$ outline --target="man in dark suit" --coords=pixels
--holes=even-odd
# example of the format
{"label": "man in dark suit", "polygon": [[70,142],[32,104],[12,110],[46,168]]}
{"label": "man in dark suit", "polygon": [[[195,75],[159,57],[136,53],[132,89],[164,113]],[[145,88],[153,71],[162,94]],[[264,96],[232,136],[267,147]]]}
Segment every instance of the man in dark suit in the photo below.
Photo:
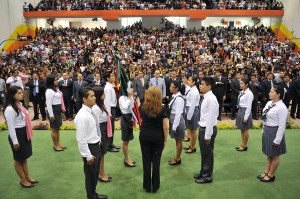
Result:
{"label": "man in dark suit", "polygon": [[141,103],[145,102],[144,101],[144,98],[145,92],[148,88],[149,87],[148,82],[146,78],[144,78],[144,73],[141,71],[139,71],[138,75],[139,76],[134,79],[133,84],[134,95],[140,99]]}
{"label": "man in dark suit", "polygon": [[231,91],[232,89],[231,96],[231,118],[233,121],[236,117],[236,114],[238,110],[237,105],[238,96],[239,96],[241,90],[240,87],[241,74],[238,70],[238,72],[236,72],[235,78],[231,80]]}
{"label": "man in dark suit", "polygon": [[173,80],[174,81],[179,80],[181,79],[177,77],[177,72],[174,70],[170,72],[170,78],[166,79],[165,78],[166,86],[166,91],[167,95],[169,98],[170,99],[171,99],[173,94],[170,92],[170,86]]}
{"label": "man in dark suit", "polygon": [[91,88],[100,86],[104,87],[105,85],[105,80],[101,80],[101,77],[99,73],[96,73],[95,76],[94,80],[89,84],[89,88],[90,86]]}
{"label": "man in dark suit", "polygon": [[275,81],[274,80],[273,81],[274,77],[273,73],[269,72],[266,79],[262,81],[261,85],[262,93],[262,108],[264,108],[266,104],[270,99],[269,97],[269,93],[271,89],[274,85],[276,85]]}
{"label": "man in dark suit", "polygon": [[[293,119],[297,118],[300,119],[300,79],[293,81],[293,88],[292,92],[295,94],[293,94],[292,103],[291,113],[290,114]],[[297,115],[295,118],[296,108],[297,110]]]}
{"label": "man in dark suit", "polygon": [[256,76],[257,75],[252,75],[251,78],[251,80],[249,84],[249,88],[252,92],[254,96],[254,98],[252,102],[252,115],[253,119],[258,120],[258,114],[257,116],[258,110],[257,111],[258,101],[258,96],[261,89],[261,86]]}
{"label": "man in dark suit", "polygon": [[226,98],[227,86],[227,82],[226,78],[222,77],[221,74],[221,70],[215,70],[215,75],[214,79],[215,83],[213,90],[213,93],[216,97],[218,101],[219,105],[219,115],[217,119],[221,121],[221,114],[223,102]]}
{"label": "man in dark suit", "polygon": [[67,73],[63,73],[63,79],[58,82],[58,86],[60,90],[63,94],[63,98],[66,109],[65,116],[63,120],[65,121],[66,120],[72,121],[73,119],[73,104],[72,99],[73,93],[72,95],[73,89],[73,81],[68,78],[68,74]]}
{"label": "man in dark suit", "polygon": [[79,91],[80,89],[88,86],[88,82],[84,81],[83,79],[83,75],[79,73],[78,72],[77,77],[78,80],[73,83],[73,92],[72,92],[73,94],[72,99],[75,101],[76,105],[76,110],[79,111],[82,106],[82,102],[79,99]]}
{"label": "man in dark suit", "polygon": [[33,104],[34,110],[34,116],[32,120],[33,121],[39,119],[39,115],[38,108],[39,107],[41,115],[42,115],[42,121],[45,121],[46,119],[45,104],[43,100],[45,96],[45,83],[44,81],[39,79],[37,73],[33,73],[33,77],[27,84],[30,88],[30,98]]}
{"label": "man in dark suit", "polygon": [[279,85],[283,86],[285,92],[284,96],[283,101],[289,110],[289,108],[290,102],[292,98],[293,94],[293,85],[291,81],[290,81],[291,79],[289,74],[287,72],[284,76],[283,81],[279,82]]}

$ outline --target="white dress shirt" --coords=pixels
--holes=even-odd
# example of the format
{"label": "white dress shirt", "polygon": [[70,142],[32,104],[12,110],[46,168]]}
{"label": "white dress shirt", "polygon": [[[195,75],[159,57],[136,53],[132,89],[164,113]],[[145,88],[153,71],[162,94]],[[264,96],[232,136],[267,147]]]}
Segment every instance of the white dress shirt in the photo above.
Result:
{"label": "white dress shirt", "polygon": [[[278,126],[278,128],[275,139],[273,142],[277,144],[280,144],[281,141],[285,131],[287,118],[288,116],[288,110],[284,103],[281,100],[274,104],[276,105],[270,109],[267,113],[266,115],[266,119],[263,124],[267,126],[271,126],[273,127]],[[263,110],[264,112],[272,103],[272,101],[269,101],[266,105]]]}
{"label": "white dress shirt", "polygon": [[[246,111],[244,116],[244,120],[248,120],[249,116],[251,112],[252,104],[252,102],[254,98],[252,91],[248,88],[244,91],[241,92],[240,96],[241,94],[240,100],[238,105],[240,106],[238,107],[246,108]],[[244,94],[242,94],[242,92],[244,92]]]}
{"label": "white dress shirt", "polygon": [[19,76],[15,77],[12,76],[8,78],[6,82],[6,84],[9,84],[11,86],[18,86],[22,88],[23,91],[24,89],[24,88],[21,78]]}
{"label": "white dress shirt", "polygon": [[123,114],[128,114],[132,113],[132,109],[134,106],[134,99],[132,96],[129,100],[127,96],[121,96],[119,99],[119,106],[122,113]]}
{"label": "white dress shirt", "polygon": [[180,92],[177,93],[172,95],[172,99],[169,104],[169,109],[171,104],[172,105],[171,114],[175,114],[175,116],[172,127],[170,128],[175,131],[179,125],[182,114],[184,110],[184,101]]}
{"label": "white dress shirt", "polygon": [[21,128],[26,126],[25,115],[23,112],[19,111],[19,115],[17,117],[17,114],[15,110],[13,109],[11,105],[9,105],[5,110],[4,115],[6,119],[8,128],[8,131],[13,144],[19,144],[16,134],[15,128]]}
{"label": "white dress shirt", "polygon": [[47,111],[48,111],[50,117],[54,117],[52,106],[52,105],[56,105],[61,104],[61,96],[59,92],[55,92],[51,89],[47,89],[45,94],[46,98]]}
{"label": "white dress shirt", "polygon": [[210,140],[213,133],[213,128],[217,123],[217,118],[219,114],[219,105],[216,96],[211,92],[213,91],[210,91],[206,93],[202,96],[204,97],[200,108],[200,119],[198,123],[200,126],[201,127],[206,127],[205,135],[205,139],[208,140]]}
{"label": "white dress shirt", "polygon": [[116,95],[115,90],[112,84],[108,82],[107,81],[104,89],[105,98],[104,101],[105,108],[106,107],[109,114],[111,115],[111,107],[116,107],[117,105],[117,99]]}
{"label": "white dress shirt", "polygon": [[187,114],[187,120],[191,120],[192,117],[194,113],[195,107],[199,106],[200,96],[198,89],[197,90],[196,86],[193,86],[188,92],[186,98],[186,107],[189,107],[189,110]]}
{"label": "white dress shirt", "polygon": [[98,120],[99,124],[105,122],[107,122],[107,116],[106,112],[101,110],[99,106],[98,108],[98,105],[94,105],[92,108],[93,112],[95,113],[96,117]]}
{"label": "white dress shirt", "polygon": [[79,151],[82,156],[83,157],[87,158],[88,161],[92,159],[93,155],[91,153],[89,149],[88,144],[95,144],[101,141],[101,137],[98,135],[97,130],[97,126],[96,121],[93,116],[92,113],[92,109],[85,105],[82,105],[82,107],[77,114],[74,120],[74,122],[76,126],[76,139],[78,143],[78,145]]}

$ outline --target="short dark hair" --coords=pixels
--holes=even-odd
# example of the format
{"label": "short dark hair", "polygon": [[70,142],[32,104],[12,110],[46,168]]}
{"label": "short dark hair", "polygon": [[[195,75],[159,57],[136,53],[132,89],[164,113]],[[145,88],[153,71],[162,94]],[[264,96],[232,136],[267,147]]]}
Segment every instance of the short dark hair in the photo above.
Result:
{"label": "short dark hair", "polygon": [[245,83],[244,84],[248,85],[246,86],[249,87],[249,84],[250,80],[246,78],[242,78],[241,81]]}
{"label": "short dark hair", "polygon": [[89,91],[93,91],[94,92],[92,88],[88,87],[83,87],[85,88],[81,88],[79,91],[79,99],[82,104],[83,102],[83,98],[87,98],[89,94]]}
{"label": "short dark hair", "polygon": [[173,84],[176,89],[180,90],[181,86],[181,82],[177,80],[175,80],[170,83]]}
{"label": "short dark hair", "polygon": [[214,78],[207,76],[203,78],[202,81],[204,81],[207,86],[211,85],[209,86],[211,86],[211,91],[213,88],[215,83]]}
{"label": "short dark hair", "polygon": [[284,87],[280,85],[274,85],[273,87],[275,92],[278,94],[280,94],[280,99],[283,99],[284,95]]}
{"label": "short dark hair", "polygon": [[192,74],[189,78],[191,77],[193,82],[196,84],[194,85],[196,85],[198,77],[196,76],[192,76]]}
{"label": "short dark hair", "polygon": [[103,79],[104,77],[105,81],[108,81],[108,77],[109,79],[111,75],[111,72],[106,72],[103,74]]}

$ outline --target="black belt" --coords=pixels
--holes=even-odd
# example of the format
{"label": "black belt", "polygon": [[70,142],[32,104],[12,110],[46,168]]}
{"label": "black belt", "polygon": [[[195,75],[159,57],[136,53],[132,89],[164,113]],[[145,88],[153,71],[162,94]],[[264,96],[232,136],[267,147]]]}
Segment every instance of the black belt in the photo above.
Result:
{"label": "black belt", "polygon": [[[205,129],[207,127],[201,127],[200,125],[200,128]],[[217,126],[213,126],[213,128],[215,127]]]}

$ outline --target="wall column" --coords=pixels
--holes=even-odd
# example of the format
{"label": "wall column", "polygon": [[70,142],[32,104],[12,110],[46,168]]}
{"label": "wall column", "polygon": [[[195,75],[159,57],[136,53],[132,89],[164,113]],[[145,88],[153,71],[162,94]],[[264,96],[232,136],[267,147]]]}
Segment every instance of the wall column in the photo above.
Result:
{"label": "wall column", "polygon": [[193,20],[189,19],[188,20],[186,26],[187,30],[192,29],[194,29],[195,27],[196,30],[201,29],[202,19],[191,19]]}
{"label": "wall column", "polygon": [[166,18],[164,17],[142,17],[142,21],[143,27],[147,28],[152,27],[156,27],[154,28],[160,29],[165,25],[161,23],[162,19],[162,18]]}
{"label": "wall column", "polygon": [[107,29],[107,30],[120,29],[122,28],[122,25],[120,20],[109,20],[105,21],[107,22],[107,27],[106,25]]}

